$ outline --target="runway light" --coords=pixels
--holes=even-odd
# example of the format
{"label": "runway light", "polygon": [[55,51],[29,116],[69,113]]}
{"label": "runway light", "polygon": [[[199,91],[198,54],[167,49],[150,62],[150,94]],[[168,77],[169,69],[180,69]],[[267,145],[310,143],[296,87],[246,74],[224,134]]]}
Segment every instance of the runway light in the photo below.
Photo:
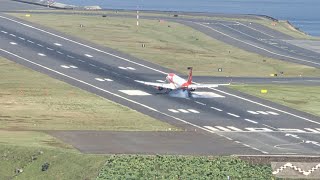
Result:
{"label": "runway light", "polygon": [[31,15],[29,14],[24,15],[27,17],[31,17]]}
{"label": "runway light", "polygon": [[262,94],[266,94],[268,91],[269,90],[263,89],[261,91]]}

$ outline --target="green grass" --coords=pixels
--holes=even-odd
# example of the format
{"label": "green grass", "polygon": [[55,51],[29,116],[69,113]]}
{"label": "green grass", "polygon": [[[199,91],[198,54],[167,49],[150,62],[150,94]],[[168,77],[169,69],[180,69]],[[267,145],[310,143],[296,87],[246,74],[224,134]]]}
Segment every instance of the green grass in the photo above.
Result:
{"label": "green grass", "polygon": [[[273,73],[284,72],[284,77],[295,76],[320,76],[320,70],[316,68],[306,66],[282,61],[264,57],[257,54],[248,52],[213,39],[206,35],[189,27],[176,23],[164,21],[150,20],[140,20],[140,26],[136,27],[136,20],[131,18],[118,18],[110,17],[104,18],[100,16],[70,15],[31,14],[31,17],[26,17],[21,14],[13,14],[16,16],[29,21],[47,26],[62,32],[105,46],[115,49],[134,56],[177,71],[181,73],[186,73],[186,66],[193,66],[195,75],[234,76],[247,76],[266,77]],[[218,72],[218,68],[223,68],[223,72]],[[146,48],[142,48],[142,43],[146,44]],[[86,27],[79,28],[81,23]],[[63,18],[63,22],[58,20]]]}
{"label": "green grass", "polygon": [[[229,21],[250,22],[254,22],[268,27],[272,29],[276,30],[293,37],[295,38],[302,39],[312,39],[319,40],[320,38],[308,35],[298,30],[297,30],[285,20],[278,20],[280,21],[275,23],[275,22],[269,19],[262,17],[256,16],[252,18],[244,18],[238,17],[240,18],[230,17],[217,17],[201,16],[179,15],[180,16],[176,19],[182,18],[206,20],[220,20]],[[127,15],[136,16],[136,12],[134,11],[119,11],[115,10],[99,11],[100,10],[96,11],[66,10],[49,10],[51,11],[45,10],[31,10],[27,12],[31,12],[29,13],[38,12],[60,12],[70,14],[96,15]],[[166,17],[173,17],[174,13],[175,12],[170,13],[166,13],[146,12],[140,11],[139,15],[143,16],[147,16]]]}
{"label": "green grass", "polygon": [[[90,155],[88,154],[84,155],[80,153],[68,150],[62,150],[49,148],[39,147],[26,147],[22,146],[0,145],[0,179],[6,180],[7,179],[12,179],[15,175],[15,179],[24,179],[41,180],[45,179],[52,180],[62,179],[69,180],[77,180],[81,179],[84,180],[95,179],[99,171],[105,162],[106,157],[101,155]],[[47,171],[41,171],[42,165],[47,162],[50,164]],[[22,169],[24,172],[17,174],[15,173],[15,169]]]}
{"label": "green grass", "polygon": [[11,130],[118,130],[141,131],[164,131],[170,129],[177,129],[170,125],[128,108],[82,90],[61,81],[56,80],[46,75],[34,71],[0,57],[0,72],[1,76],[0,83],[0,128]]}
{"label": "green grass", "polygon": [[[268,100],[296,109],[302,111],[310,113],[317,116],[320,116],[320,86],[293,85],[240,85],[236,86],[229,86],[233,89],[252,95]],[[269,91],[265,94],[261,94],[261,89],[265,89]]]}
{"label": "green grass", "polygon": [[[42,179],[54,180],[58,179],[63,180],[77,180],[81,179],[85,180],[94,179],[100,180],[107,179],[227,179],[227,175],[232,179],[271,179],[272,175],[272,170],[270,165],[251,165],[235,157],[207,157],[197,156],[193,157],[189,156],[168,156],[124,155],[97,155],[83,154],[68,150],[63,150],[54,148],[36,147],[30,147],[6,145],[0,145],[0,179],[21,179],[44,180]],[[49,163],[49,167],[47,171],[41,171],[43,163]],[[15,174],[15,169],[23,169],[22,173]]]}
{"label": "green grass", "polygon": [[97,180],[112,179],[189,179],[227,179],[228,175],[232,179],[271,179],[272,175],[271,174],[272,170],[270,165],[251,165],[235,157],[217,157],[219,158],[201,157],[175,156],[134,156],[127,155],[125,156],[108,156],[106,162],[98,176]]}

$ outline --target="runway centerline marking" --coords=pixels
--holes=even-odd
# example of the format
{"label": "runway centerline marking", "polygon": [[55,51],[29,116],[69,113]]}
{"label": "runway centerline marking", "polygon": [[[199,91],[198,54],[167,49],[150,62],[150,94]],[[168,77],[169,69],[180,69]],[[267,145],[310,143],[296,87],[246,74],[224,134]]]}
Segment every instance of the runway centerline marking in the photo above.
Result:
{"label": "runway centerline marking", "polygon": [[54,45],[58,46],[62,46],[62,45],[58,43],[54,43]]}
{"label": "runway centerline marking", "polygon": [[38,53],[38,54],[38,55],[43,57],[47,55],[40,53]]}
{"label": "runway centerline marking", "polygon": [[198,101],[194,101],[195,103],[205,106],[206,104]]}
{"label": "runway centerline marking", "polygon": [[12,34],[8,34],[11,36],[16,37],[16,35]]}
{"label": "runway centerline marking", "polygon": [[18,44],[14,42],[10,42],[11,45],[16,45]]}
{"label": "runway centerline marking", "polygon": [[256,124],[258,124],[258,122],[248,119],[243,119],[246,121]]}
{"label": "runway centerline marking", "polygon": [[34,42],[30,40],[27,40],[27,42],[34,44]]}
{"label": "runway centerline marking", "polygon": [[22,37],[18,37],[19,39],[24,40],[26,39]]}
{"label": "runway centerline marking", "polygon": [[235,117],[239,117],[241,116],[234,114],[230,113],[226,113],[229,115]]}
{"label": "runway centerline marking", "polygon": [[45,48],[51,51],[55,50],[54,49],[47,47]]}
{"label": "runway centerline marking", "polygon": [[7,34],[9,32],[3,31],[1,31],[2,33]]}
{"label": "runway centerline marking", "polygon": [[93,57],[92,55],[88,54],[83,54],[86,56],[90,58]]}
{"label": "runway centerline marking", "polygon": [[42,47],[44,46],[40,44],[39,44],[36,45]]}
{"label": "runway centerline marking", "polygon": [[218,108],[212,107],[211,107],[209,108],[222,112],[220,111],[224,111]]}

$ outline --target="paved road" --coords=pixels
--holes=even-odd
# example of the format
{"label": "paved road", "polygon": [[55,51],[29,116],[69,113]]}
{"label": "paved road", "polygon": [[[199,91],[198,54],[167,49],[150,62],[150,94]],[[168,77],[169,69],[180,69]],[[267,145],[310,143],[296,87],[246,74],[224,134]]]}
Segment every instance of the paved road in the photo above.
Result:
{"label": "paved road", "polygon": [[[224,153],[231,154],[253,154],[253,152],[260,154],[320,154],[320,118],[250,96],[226,88],[210,89],[199,93],[211,98],[194,98],[188,99],[171,97],[159,94],[154,89],[135,82],[134,80],[153,81],[162,81],[169,70],[130,56],[71,37],[49,29],[44,29],[23,21],[15,19],[0,13],[0,55],[38,71],[44,73],[73,85],[144,113],[190,131],[196,131],[206,135],[212,135],[212,139],[219,136],[225,139],[211,145],[220,146],[234,144],[239,148]],[[213,154],[223,154],[223,149],[211,149]]]}

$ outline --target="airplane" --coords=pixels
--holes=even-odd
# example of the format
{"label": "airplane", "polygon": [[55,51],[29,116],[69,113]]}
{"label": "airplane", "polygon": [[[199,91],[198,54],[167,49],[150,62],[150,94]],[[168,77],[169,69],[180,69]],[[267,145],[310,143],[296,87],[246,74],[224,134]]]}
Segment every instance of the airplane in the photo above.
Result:
{"label": "airplane", "polygon": [[169,73],[166,77],[166,81],[165,79],[164,83],[148,82],[143,81],[135,80],[136,82],[144,84],[150,86],[152,86],[161,91],[165,89],[167,93],[174,90],[176,91],[179,90],[186,91],[188,92],[188,96],[191,97],[191,92],[194,91],[199,88],[214,88],[220,86],[226,85],[230,85],[230,83],[228,84],[193,84],[192,81],[192,67],[188,67],[189,73],[188,79],[186,80],[173,73]]}

